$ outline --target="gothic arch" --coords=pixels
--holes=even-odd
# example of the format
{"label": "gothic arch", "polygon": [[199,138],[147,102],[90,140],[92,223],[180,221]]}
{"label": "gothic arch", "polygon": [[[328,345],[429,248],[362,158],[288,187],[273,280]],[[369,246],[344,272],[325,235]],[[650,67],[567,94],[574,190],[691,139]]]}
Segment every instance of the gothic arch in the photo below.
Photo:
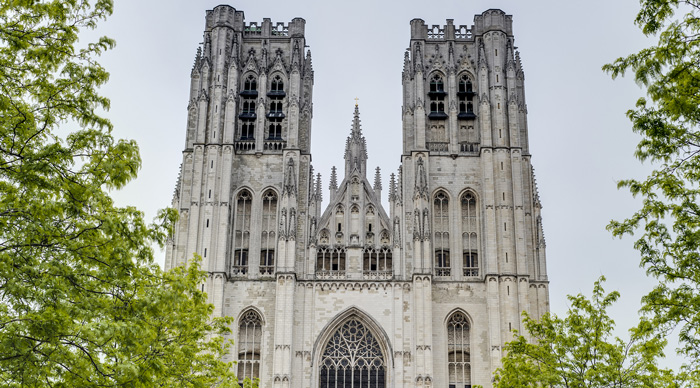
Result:
{"label": "gothic arch", "polygon": [[274,193],[277,197],[279,200],[281,197],[281,196],[277,188],[273,186],[267,186],[260,191],[261,194],[259,195],[261,196],[265,194],[269,191],[273,191]]}
{"label": "gothic arch", "polygon": [[282,71],[276,70],[271,74],[269,75],[268,80],[267,90],[271,90],[272,86],[272,82],[276,79],[274,78],[278,76],[282,82],[284,87],[288,86],[288,81],[287,77]]}
{"label": "gothic arch", "polygon": [[450,386],[472,386],[472,362],[471,358],[472,319],[463,309],[457,308],[448,313],[444,322],[445,331],[446,359],[446,375]]}
{"label": "gothic arch", "polygon": [[247,306],[242,309],[235,320],[234,321],[236,324],[242,321],[242,317],[250,311],[254,311],[259,317],[262,325],[264,326],[266,325],[265,318],[264,314],[262,312],[258,307],[254,306]]}
{"label": "gothic arch", "polygon": [[318,377],[318,366],[325,347],[333,335],[341,326],[346,321],[354,317],[367,327],[377,340],[385,359],[387,371],[387,379],[391,375],[388,371],[393,370],[394,362],[393,353],[393,349],[388,335],[379,323],[367,313],[355,306],[351,306],[338,314],[323,327],[317,337],[313,347],[311,362],[314,369],[314,375]]}
{"label": "gothic arch", "polygon": [[348,388],[366,387],[371,388],[384,388],[392,386],[393,354],[387,334],[376,321],[367,314],[356,307],[352,306],[339,314],[323,328],[314,345],[312,356],[312,364],[313,374],[319,388],[339,387]]}

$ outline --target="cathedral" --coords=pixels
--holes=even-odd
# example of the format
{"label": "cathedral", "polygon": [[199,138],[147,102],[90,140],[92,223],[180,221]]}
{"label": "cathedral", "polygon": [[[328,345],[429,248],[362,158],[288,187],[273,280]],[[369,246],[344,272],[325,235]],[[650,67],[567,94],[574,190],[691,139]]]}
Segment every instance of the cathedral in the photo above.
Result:
{"label": "cathedral", "polygon": [[[529,151],[523,69],[514,45],[511,16],[495,8],[475,16],[472,25],[457,25],[449,18],[445,25],[428,25],[421,19],[410,20],[410,37],[403,62],[402,139],[401,161],[384,192],[379,171],[367,171],[367,150],[358,105],[354,106],[341,169],[333,168],[326,190],[312,166],[311,126],[314,73],[305,35],[305,20],[246,22],[241,11],[223,4],[206,13],[203,45],[197,51],[191,78],[185,148],[172,206],[181,213],[166,252],[166,268],[187,264],[195,253],[202,257],[202,267],[209,275],[203,286],[218,316],[234,316],[228,361],[234,361],[238,379],[259,378],[261,388],[332,388],[437,387],[451,388],[492,387],[492,373],[500,366],[504,343],[512,339],[512,330],[522,330],[522,310],[535,318],[548,311],[548,281],[539,200]],[[382,204],[382,195],[388,195],[388,210]]]}

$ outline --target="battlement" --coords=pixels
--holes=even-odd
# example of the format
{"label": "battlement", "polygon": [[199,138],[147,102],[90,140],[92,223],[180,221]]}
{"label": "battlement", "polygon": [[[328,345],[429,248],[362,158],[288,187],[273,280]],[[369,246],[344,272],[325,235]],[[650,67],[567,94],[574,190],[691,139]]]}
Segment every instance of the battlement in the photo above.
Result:
{"label": "battlement", "polygon": [[279,37],[300,37],[304,35],[305,29],[305,20],[302,18],[294,18],[290,23],[286,24],[282,22],[273,23],[269,18],[264,18],[262,23],[252,22],[244,25],[244,29],[243,30],[244,36],[257,36],[262,38]]}
{"label": "battlement", "polygon": [[269,38],[282,37],[303,37],[305,30],[305,20],[302,18],[295,18],[287,24],[280,22],[273,23],[269,18],[264,18],[262,23],[256,22],[245,23],[244,12],[238,11],[233,7],[226,5],[220,5],[211,10],[206,11],[206,30],[210,32],[213,28],[220,27],[225,27],[234,29],[236,31],[242,31],[244,36],[253,37]]}
{"label": "battlement", "polygon": [[475,35],[479,35],[492,30],[499,30],[504,32],[509,35],[512,35],[512,16],[498,9],[490,9],[479,15],[475,15],[474,20],[474,24],[470,26],[464,25],[454,25],[453,19],[446,19],[446,25],[426,25],[425,21],[421,19],[415,19],[411,20],[411,39],[438,41],[466,41],[473,40]]}

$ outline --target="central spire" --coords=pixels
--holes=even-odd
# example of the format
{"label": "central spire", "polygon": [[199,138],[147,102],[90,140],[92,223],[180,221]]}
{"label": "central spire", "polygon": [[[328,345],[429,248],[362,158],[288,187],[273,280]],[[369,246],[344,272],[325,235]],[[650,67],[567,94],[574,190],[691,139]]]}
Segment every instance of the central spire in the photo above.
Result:
{"label": "central spire", "polygon": [[348,177],[353,174],[357,173],[358,175],[365,176],[366,174],[366,164],[367,158],[366,141],[361,130],[359,114],[359,108],[356,101],[353,122],[350,135],[347,139],[345,153],[345,176]]}

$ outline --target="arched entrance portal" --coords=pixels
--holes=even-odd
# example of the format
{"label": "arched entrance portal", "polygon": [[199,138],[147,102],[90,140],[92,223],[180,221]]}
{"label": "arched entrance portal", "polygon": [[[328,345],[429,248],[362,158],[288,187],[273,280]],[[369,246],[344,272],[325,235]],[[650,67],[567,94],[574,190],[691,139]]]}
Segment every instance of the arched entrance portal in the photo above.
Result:
{"label": "arched entrance portal", "polygon": [[320,360],[320,373],[319,388],[385,388],[386,374],[386,363],[377,340],[363,323],[355,317],[351,317],[343,323],[331,337],[325,347]]}

